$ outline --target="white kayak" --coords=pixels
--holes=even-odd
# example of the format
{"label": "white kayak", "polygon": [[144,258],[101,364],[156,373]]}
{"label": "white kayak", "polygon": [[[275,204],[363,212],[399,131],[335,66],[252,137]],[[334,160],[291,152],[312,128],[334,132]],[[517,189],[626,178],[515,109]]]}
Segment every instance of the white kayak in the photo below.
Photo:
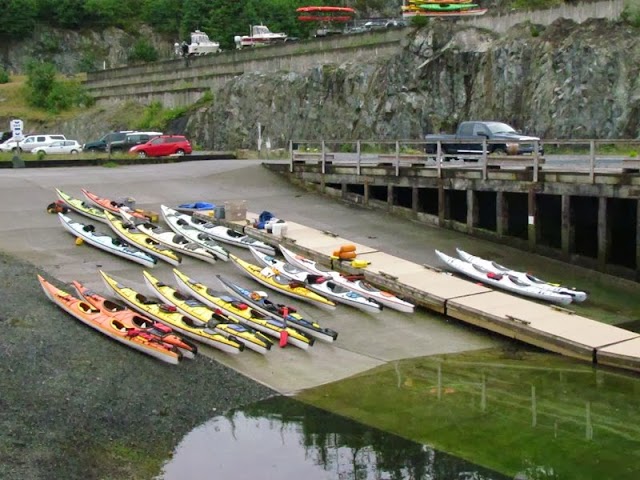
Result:
{"label": "white kayak", "polygon": [[436,253],[442,261],[455,270],[467,276],[487,285],[525,296],[559,304],[568,304],[572,302],[572,297],[568,295],[552,292],[538,287],[522,281],[512,275],[497,273],[479,266],[445,254],[435,249]]}
{"label": "white kayak", "polygon": [[579,291],[571,288],[553,284],[540,279],[528,273],[516,271],[490,260],[487,260],[477,256],[472,255],[456,247],[457,254],[460,258],[465,261],[482,267],[490,271],[497,273],[514,276],[520,280],[542,289],[561,294],[571,296],[574,302],[583,302],[587,297],[587,293],[583,291]]}
{"label": "white kayak", "polygon": [[59,212],[58,216],[63,226],[66,230],[77,238],[81,238],[86,243],[107,252],[137,263],[150,268],[154,267],[157,263],[157,259],[143,251],[131,246],[116,236],[109,235],[104,233],[96,232],[95,227],[91,224],[85,224],[75,221],[71,218]]}
{"label": "white kayak", "polygon": [[413,313],[415,306],[412,304],[403,300],[391,293],[381,290],[362,279],[357,278],[353,280],[344,276],[339,272],[327,268],[315,261],[293,252],[280,245],[279,248],[286,260],[291,264],[312,274],[329,277],[337,283],[366,297],[373,299],[387,307],[406,313]]}
{"label": "white kayak", "polygon": [[380,303],[373,299],[364,296],[338,283],[329,277],[321,275],[315,275],[303,270],[292,264],[250,248],[251,252],[260,265],[274,269],[290,279],[302,283],[307,288],[335,302],[339,302],[359,309],[371,313],[378,313],[382,311],[383,307]]}
{"label": "white kayak", "polygon": [[183,235],[176,233],[172,230],[167,230],[160,226],[149,222],[136,222],[136,219],[122,210],[121,214],[124,220],[136,225],[137,229],[144,233],[156,241],[177,252],[214,264],[216,263],[216,257],[213,253],[197,244],[186,239]]}
{"label": "white kayak", "polygon": [[238,247],[245,248],[253,247],[260,251],[271,255],[275,255],[275,248],[261,241],[235,230],[222,225],[217,225],[211,222],[206,221],[190,215],[182,213],[176,211],[176,217],[185,221],[189,225],[199,230],[212,236],[215,240]]}
{"label": "white kayak", "polygon": [[181,216],[185,215],[165,205],[161,205],[161,213],[163,218],[172,230],[178,234],[182,235],[187,239],[199,245],[203,248],[211,252],[218,259],[224,261],[229,261],[229,252],[217,242],[215,238],[208,234],[194,227]]}

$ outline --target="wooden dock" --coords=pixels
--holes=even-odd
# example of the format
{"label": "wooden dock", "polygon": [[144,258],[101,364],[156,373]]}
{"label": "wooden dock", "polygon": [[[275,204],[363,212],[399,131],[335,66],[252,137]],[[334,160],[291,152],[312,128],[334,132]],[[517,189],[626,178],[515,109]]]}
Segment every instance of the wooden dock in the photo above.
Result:
{"label": "wooden dock", "polygon": [[[280,244],[298,253],[339,271],[352,274],[363,274],[366,280],[375,285],[393,292],[420,306],[447,316],[550,351],[598,364],[621,368],[640,372],[640,334],[578,315],[569,309],[541,303],[492,289],[472,281],[459,278],[435,266],[417,264],[341,237],[330,231],[321,231],[288,221],[285,236],[276,236],[263,230],[251,227],[256,214],[248,213],[247,220],[240,222],[222,222],[237,227],[242,226],[247,234],[276,246]],[[347,262],[342,262],[332,259],[332,253],[345,244],[355,244],[358,259],[369,262],[365,268],[355,269]]]}

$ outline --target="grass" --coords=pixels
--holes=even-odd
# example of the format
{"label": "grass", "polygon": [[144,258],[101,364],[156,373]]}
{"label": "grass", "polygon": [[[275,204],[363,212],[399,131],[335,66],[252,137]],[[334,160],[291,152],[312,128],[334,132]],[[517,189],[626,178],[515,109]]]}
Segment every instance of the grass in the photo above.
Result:
{"label": "grass", "polygon": [[598,478],[635,479],[640,473],[640,413],[629,399],[640,393],[640,380],[635,376],[592,369],[589,365],[554,355],[533,351],[487,350],[479,352],[429,357],[396,362],[348,379],[305,391],[298,395],[299,400],[415,441],[423,443],[508,475],[544,468],[555,475],[529,478]]}
{"label": "grass", "polygon": [[[44,110],[29,106],[24,94],[24,89],[27,77],[23,75],[11,75],[9,83],[4,84],[0,84],[0,118],[4,118],[8,119],[19,118],[25,122],[25,133],[34,129],[34,125],[41,125],[50,122],[70,119],[75,117],[85,109],[80,108],[76,108],[56,114],[50,113]],[[75,77],[76,80],[83,82],[85,75],[83,74]]]}

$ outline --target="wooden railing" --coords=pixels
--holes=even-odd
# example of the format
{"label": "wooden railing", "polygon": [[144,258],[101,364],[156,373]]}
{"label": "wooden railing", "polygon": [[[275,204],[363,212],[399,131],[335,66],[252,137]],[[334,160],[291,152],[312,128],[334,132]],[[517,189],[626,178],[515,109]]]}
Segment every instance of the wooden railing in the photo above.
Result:
{"label": "wooden railing", "polygon": [[[505,143],[482,141],[482,154],[446,154],[446,145],[450,143],[481,143],[477,141],[414,141],[410,140],[390,142],[360,141],[304,141],[290,142],[290,172],[296,164],[312,163],[321,165],[322,174],[327,173],[328,165],[355,166],[359,176],[363,167],[392,167],[396,176],[401,175],[401,168],[417,168],[436,169],[440,178],[443,170],[482,170],[482,178],[487,179],[491,170],[530,170],[532,181],[537,182],[541,171],[558,171],[588,174],[590,182],[594,183],[596,173],[640,173],[640,140],[612,140],[600,139],[572,140],[552,139],[539,142],[521,142],[534,145],[533,154],[519,155],[499,155],[490,153],[492,143]],[[540,147],[544,147],[544,157],[540,152]],[[425,153],[428,148],[435,153]]]}

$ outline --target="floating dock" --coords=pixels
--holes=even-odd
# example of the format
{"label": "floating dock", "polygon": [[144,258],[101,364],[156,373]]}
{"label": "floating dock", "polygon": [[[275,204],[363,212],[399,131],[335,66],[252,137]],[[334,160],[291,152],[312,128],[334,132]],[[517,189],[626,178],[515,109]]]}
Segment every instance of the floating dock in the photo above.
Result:
{"label": "floating dock", "polygon": [[[277,247],[280,244],[298,253],[339,271],[350,274],[362,274],[366,280],[375,285],[393,292],[420,306],[447,316],[553,352],[598,364],[640,372],[640,334],[578,315],[569,309],[541,303],[489,288],[476,282],[457,277],[445,270],[429,265],[420,265],[344,238],[332,232],[317,230],[288,220],[284,235],[276,235],[251,226],[258,215],[247,212],[247,219],[237,222],[220,221],[236,227],[242,226],[247,234]],[[341,262],[332,258],[332,253],[345,244],[356,245],[357,259],[368,263],[366,267],[357,269],[351,267],[350,262]],[[202,213],[195,213],[206,218],[211,218]]]}

